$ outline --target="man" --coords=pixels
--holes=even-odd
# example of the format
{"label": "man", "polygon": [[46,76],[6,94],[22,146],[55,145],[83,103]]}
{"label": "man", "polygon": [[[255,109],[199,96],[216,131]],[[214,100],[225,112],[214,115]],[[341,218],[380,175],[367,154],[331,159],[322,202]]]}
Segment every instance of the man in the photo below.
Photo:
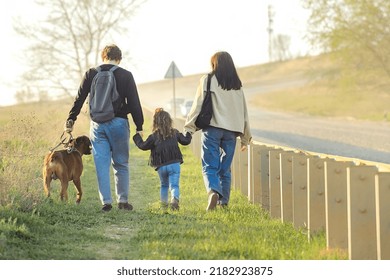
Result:
{"label": "man", "polygon": [[[128,202],[129,190],[129,143],[130,129],[127,114],[131,114],[137,132],[142,134],[144,119],[136,85],[132,73],[122,68],[118,67],[114,72],[117,90],[121,101],[121,105],[115,113],[115,117],[109,121],[101,122],[96,122],[91,119],[90,130],[90,134],[92,146],[92,152],[94,159],[97,177],[100,198],[103,205],[102,211],[111,211],[113,201],[111,196],[110,177],[110,169],[111,163],[114,171],[116,196],[119,209],[132,210],[133,206]],[[96,68],[91,68],[85,74],[81,83],[72,108],[65,124],[65,132],[71,132],[78,115],[91,89],[92,82],[97,72]],[[102,71],[107,71],[111,68],[118,65],[122,58],[122,51],[115,45],[108,45],[102,51],[101,56],[103,63],[100,67]]]}

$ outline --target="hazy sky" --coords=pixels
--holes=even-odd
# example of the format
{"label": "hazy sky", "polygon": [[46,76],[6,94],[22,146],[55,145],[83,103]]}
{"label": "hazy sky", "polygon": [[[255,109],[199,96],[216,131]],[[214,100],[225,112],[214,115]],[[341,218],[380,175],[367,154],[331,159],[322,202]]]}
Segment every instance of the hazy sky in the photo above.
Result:
{"label": "hazy sky", "polygon": [[[129,52],[133,62],[120,65],[132,71],[137,83],[141,83],[163,79],[171,61],[174,61],[183,75],[188,75],[206,72],[210,70],[209,60],[213,53],[220,50],[228,51],[232,56],[237,67],[247,66],[268,62],[268,6],[271,5],[274,13],[274,34],[284,34],[291,37],[291,51],[293,55],[304,55],[309,51],[304,39],[307,17],[307,12],[301,6],[300,0],[160,0],[149,0],[141,8],[131,22],[129,34],[118,39],[116,43],[121,49]],[[25,42],[14,34],[11,21],[17,16],[38,19],[46,16],[36,9],[33,0],[14,0],[7,3],[7,9],[0,19],[0,27],[2,38],[1,51],[3,55],[3,66],[1,70],[0,85],[1,96],[0,105],[5,105],[13,102],[13,94],[18,88],[15,81],[20,72],[23,72],[24,66],[19,54],[25,46]]]}

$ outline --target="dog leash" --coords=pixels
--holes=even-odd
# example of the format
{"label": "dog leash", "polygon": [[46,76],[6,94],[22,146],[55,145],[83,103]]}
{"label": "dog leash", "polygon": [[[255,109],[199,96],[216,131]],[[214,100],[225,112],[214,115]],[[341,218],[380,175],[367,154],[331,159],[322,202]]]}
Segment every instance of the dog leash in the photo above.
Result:
{"label": "dog leash", "polygon": [[67,142],[66,143],[67,137],[63,135],[65,135],[65,130],[60,137],[60,143],[58,144],[53,148],[50,149],[49,148],[50,152],[52,152],[59,147],[59,146],[64,145],[65,148],[67,148],[70,142],[74,139],[71,133],[69,132],[66,133],[69,134],[69,138]]}

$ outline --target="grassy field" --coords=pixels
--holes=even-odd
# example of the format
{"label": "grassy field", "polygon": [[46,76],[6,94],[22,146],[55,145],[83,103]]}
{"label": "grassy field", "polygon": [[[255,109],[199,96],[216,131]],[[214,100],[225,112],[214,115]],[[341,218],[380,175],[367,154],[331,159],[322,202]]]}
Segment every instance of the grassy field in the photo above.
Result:
{"label": "grassy field", "polygon": [[[246,95],[247,103],[260,109],[265,108],[270,110],[305,114],[316,116],[332,117],[376,121],[390,121],[390,95],[388,90],[390,82],[389,77],[372,70],[357,74],[350,71],[346,74],[340,65],[329,56],[324,55],[315,57],[306,57],[288,61],[241,67],[237,70],[243,83],[244,91],[258,89],[258,91]],[[160,94],[158,99],[172,95],[172,81],[167,79],[138,86],[144,98],[149,97],[151,102],[156,100],[156,93]],[[176,96],[193,99],[201,74],[175,79]]]}
{"label": "grassy field", "polygon": [[[70,260],[89,259],[94,260],[123,259],[134,260],[197,260],[238,259],[297,260],[328,259],[347,259],[345,252],[326,250],[325,234],[318,234],[309,242],[304,232],[295,230],[291,224],[284,224],[272,218],[257,205],[250,204],[245,197],[236,191],[232,193],[231,206],[227,209],[222,209],[209,213],[205,211],[207,198],[202,179],[199,159],[194,157],[189,147],[182,147],[185,162],[182,166],[180,211],[162,211],[159,207],[159,183],[157,173],[147,165],[148,153],[137,149],[132,143],[130,153],[131,186],[130,201],[136,210],[129,212],[120,211],[116,208],[106,214],[101,211],[92,156],[83,156],[85,168],[82,178],[84,196],[80,205],[75,204],[75,192],[71,184],[69,190],[69,203],[62,203],[58,198],[59,186],[58,181],[53,185],[52,200],[44,199],[41,172],[43,158],[47,151],[58,142],[70,104],[49,103],[24,105],[0,109],[0,167],[2,171],[0,176],[0,259],[7,260]],[[83,113],[77,121],[74,136],[88,133],[88,117]],[[150,131],[150,119],[145,126],[145,135]]]}
{"label": "grassy field", "polygon": [[242,78],[249,85],[257,84],[266,85],[295,81],[302,81],[302,84],[295,84],[268,92],[255,95],[247,101],[252,104],[275,111],[292,112],[297,112],[315,116],[350,118],[362,120],[377,121],[390,121],[390,95],[388,91],[389,77],[371,70],[358,74],[351,72],[346,75],[340,66],[327,55],[316,57],[310,57],[279,63],[246,67],[239,71]]}

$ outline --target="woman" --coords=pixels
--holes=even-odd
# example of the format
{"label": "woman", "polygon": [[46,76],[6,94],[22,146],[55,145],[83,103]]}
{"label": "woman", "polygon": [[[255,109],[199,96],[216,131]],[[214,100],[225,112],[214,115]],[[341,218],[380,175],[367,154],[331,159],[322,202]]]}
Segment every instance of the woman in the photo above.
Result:
{"label": "woman", "polygon": [[[212,99],[213,114],[209,127],[202,129],[201,141],[202,145],[201,159],[202,163],[202,171],[205,185],[208,195],[208,205],[206,210],[214,210],[218,204],[223,207],[228,205],[230,197],[231,183],[231,165],[233,158],[236,145],[236,139],[239,135],[241,142],[241,151],[245,151],[247,146],[251,140],[251,136],[246,103],[241,82],[230,54],[226,52],[217,52],[211,58],[211,62],[212,72],[210,88]],[[195,122],[200,112],[205,95],[207,80],[207,75],[204,75],[200,81],[192,107],[187,117],[184,128],[185,132],[195,133],[198,129],[195,124]]]}

